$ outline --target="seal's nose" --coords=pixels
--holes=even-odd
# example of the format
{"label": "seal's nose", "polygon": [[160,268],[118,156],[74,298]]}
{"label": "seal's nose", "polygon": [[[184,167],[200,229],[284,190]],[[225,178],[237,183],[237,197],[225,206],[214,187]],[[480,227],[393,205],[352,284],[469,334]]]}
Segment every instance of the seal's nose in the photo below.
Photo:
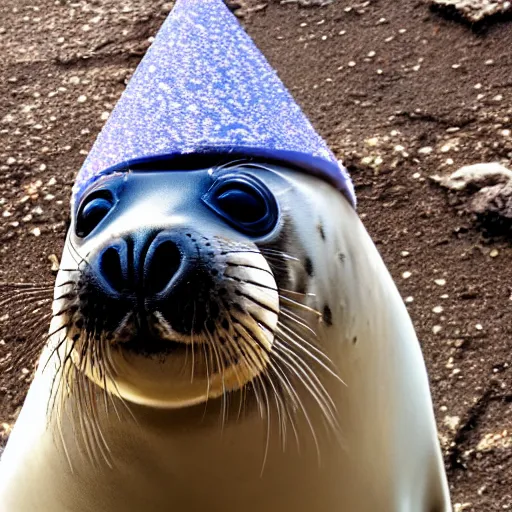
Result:
{"label": "seal's nose", "polygon": [[183,243],[184,241],[182,236],[171,233],[163,232],[154,239],[145,255],[143,263],[144,275],[144,290],[147,295],[155,295],[165,290],[171,284],[184,262]]}
{"label": "seal's nose", "polygon": [[99,259],[98,278],[103,281],[112,289],[116,292],[122,293],[130,290],[129,281],[128,254],[128,249],[127,244],[123,241],[119,241],[110,245],[101,252]]}
{"label": "seal's nose", "polygon": [[146,297],[158,295],[170,288],[183,266],[184,267],[187,254],[191,249],[188,237],[183,234],[163,231],[158,233],[133,235],[112,242],[101,251],[98,258],[97,277],[103,285],[118,294],[135,294]]}

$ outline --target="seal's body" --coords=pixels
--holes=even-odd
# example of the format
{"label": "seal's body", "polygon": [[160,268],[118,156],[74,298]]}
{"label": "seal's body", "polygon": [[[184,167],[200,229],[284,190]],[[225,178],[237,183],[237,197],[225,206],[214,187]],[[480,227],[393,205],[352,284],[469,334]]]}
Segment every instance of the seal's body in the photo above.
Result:
{"label": "seal's body", "polygon": [[[0,510],[55,512],[179,511],[220,510],[323,512],[448,512],[451,508],[436,431],[427,376],[417,340],[404,305],[378,253],[349,202],[332,187],[316,178],[283,169],[247,169],[241,171],[265,183],[277,202],[280,219],[271,233],[253,245],[258,257],[265,254],[281,297],[276,339],[268,351],[270,363],[262,362],[260,376],[279,368],[272,377],[240,387],[232,383],[228,401],[212,398],[204,405],[188,405],[205,399],[197,389],[188,394],[181,379],[154,374],[152,384],[149,375],[174,355],[172,351],[144,365],[147,355],[128,360],[146,381],[136,393],[120,369],[118,397],[103,399],[101,380],[77,393],[69,388],[59,405],[60,415],[46,408],[56,381],[64,378],[67,348],[50,343],[42,357],[38,372],[1,462]],[[196,190],[183,202],[178,196],[159,203],[146,189],[144,204],[133,194],[126,212],[121,201],[86,250],[90,259],[123,232],[162,225],[174,231],[199,225],[197,237],[210,240],[219,236],[228,244],[248,244],[248,238],[220,221],[200,202],[207,171],[186,172],[166,176],[181,190]],[[76,252],[85,256],[71,232],[61,266],[68,269],[79,268]],[[71,271],[60,271],[55,296],[62,295],[60,284],[75,280]],[[57,301],[56,310],[69,305],[69,297]],[[221,263],[215,256],[216,269],[227,279]],[[245,276],[246,281],[259,280],[255,273]],[[181,391],[173,390],[172,382],[181,382]],[[97,397],[88,401],[84,395],[89,392]],[[61,316],[54,318],[54,328],[59,326]],[[272,294],[266,302],[274,308]]]}

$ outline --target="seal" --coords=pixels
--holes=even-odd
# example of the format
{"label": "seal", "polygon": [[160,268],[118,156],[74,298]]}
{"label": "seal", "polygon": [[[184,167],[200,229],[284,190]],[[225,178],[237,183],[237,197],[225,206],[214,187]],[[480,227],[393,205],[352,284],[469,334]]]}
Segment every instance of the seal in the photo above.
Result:
{"label": "seal", "polygon": [[[177,3],[96,142],[76,180],[71,207],[71,221],[54,290],[50,332],[28,395],[0,462],[0,510],[12,512],[106,512],[223,510],[321,512],[449,512],[451,507],[424,362],[411,320],[387,269],[358,216],[350,180],[224,5],[216,0],[182,0]],[[244,62],[244,81],[225,66]],[[216,112],[226,104],[231,108],[222,116]]]}

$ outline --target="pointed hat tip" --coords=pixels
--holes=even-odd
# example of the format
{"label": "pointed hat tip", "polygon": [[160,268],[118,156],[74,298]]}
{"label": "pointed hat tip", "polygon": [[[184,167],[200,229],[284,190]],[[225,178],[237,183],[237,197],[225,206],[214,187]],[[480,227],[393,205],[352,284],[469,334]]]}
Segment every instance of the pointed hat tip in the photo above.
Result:
{"label": "pointed hat tip", "polygon": [[157,34],[153,43],[140,63],[86,159],[75,181],[74,197],[77,201],[89,183],[114,168],[128,167],[131,162],[147,158],[197,153],[247,153],[250,157],[259,152],[293,164],[304,171],[325,179],[345,193],[355,206],[354,189],[347,172],[338,162],[324,141],[317,133],[270,65],[222,0],[178,0]]}

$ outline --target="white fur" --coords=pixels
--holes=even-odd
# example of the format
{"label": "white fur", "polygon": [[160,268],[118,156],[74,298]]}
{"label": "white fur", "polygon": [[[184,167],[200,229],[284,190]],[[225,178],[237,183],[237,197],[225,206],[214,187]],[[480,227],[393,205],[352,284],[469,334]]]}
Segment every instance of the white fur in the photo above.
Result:
{"label": "white fur", "polygon": [[[140,406],[131,407],[136,423],[118,403],[121,421],[112,412],[107,420],[102,406],[103,432],[114,468],[101,461],[94,465],[84,453],[71,426],[77,421],[72,406],[62,422],[63,433],[59,433],[54,416],[46,427],[46,404],[55,367],[50,364],[45,372],[39,369],[0,463],[0,511],[5,512],[170,512],[221,511],[228,512],[450,512],[451,504],[439,446],[425,365],[414,329],[394,283],[356,213],[337,191],[313,178],[283,172],[291,187],[281,193],[290,197],[291,216],[301,239],[313,263],[314,273],[311,306],[320,309],[328,302],[332,312],[334,326],[317,325],[322,348],[336,366],[345,384],[325,375],[321,377],[336,405],[341,439],[322,426],[323,417],[310,394],[301,396],[314,426],[320,462],[312,433],[303,415],[298,420],[299,444],[289,429],[285,450],[281,448],[276,415],[271,416],[269,444],[264,469],[267,423],[256,411],[229,422],[221,430],[216,411],[208,413],[203,421],[203,407],[171,411]],[[316,226],[321,220],[327,240],[322,242]]]}

